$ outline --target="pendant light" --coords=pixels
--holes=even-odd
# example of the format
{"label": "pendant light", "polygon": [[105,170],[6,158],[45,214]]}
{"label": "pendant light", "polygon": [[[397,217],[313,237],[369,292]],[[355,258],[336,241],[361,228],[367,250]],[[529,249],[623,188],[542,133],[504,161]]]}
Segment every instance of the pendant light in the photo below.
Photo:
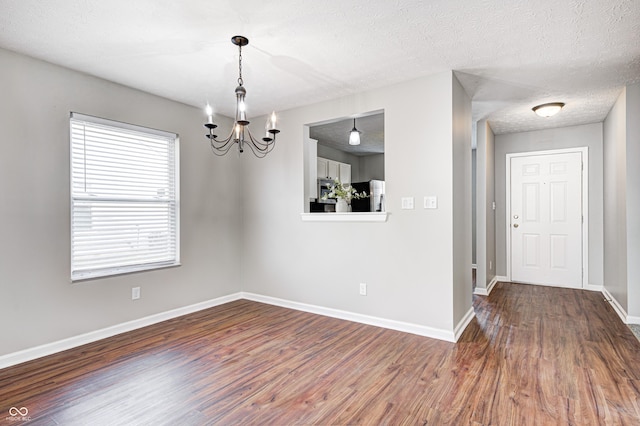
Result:
{"label": "pendant light", "polygon": [[350,133],[349,140],[349,144],[352,145],[360,145],[360,134],[361,132],[357,130],[355,121],[357,120],[354,117],[353,124],[353,128]]}

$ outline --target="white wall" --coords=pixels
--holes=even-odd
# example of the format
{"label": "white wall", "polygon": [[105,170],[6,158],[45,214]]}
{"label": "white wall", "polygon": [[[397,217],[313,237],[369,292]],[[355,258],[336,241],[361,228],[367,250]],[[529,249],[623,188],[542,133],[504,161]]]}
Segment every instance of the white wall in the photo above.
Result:
{"label": "white wall", "polygon": [[472,121],[471,100],[455,76],[454,75],[452,87],[453,93],[453,168],[452,172],[453,210],[453,323],[458,324],[472,307],[471,244],[472,240],[471,207],[471,185],[472,181],[471,172],[471,137]]}
{"label": "white wall", "polygon": [[472,201],[471,203],[472,207],[472,264],[476,265],[477,259],[477,254],[476,256],[477,248],[477,222],[477,176],[477,149],[473,148],[472,151],[471,162],[472,160],[472,195],[471,193]]}
{"label": "white wall", "polygon": [[[0,146],[0,298],[2,305],[0,312],[0,356],[25,349],[226,295],[239,291],[240,218],[237,213],[241,207],[241,191],[238,182],[228,177],[237,175],[239,164],[233,155],[220,159],[210,153],[204,136],[203,113],[197,109],[0,49],[0,126],[2,130]],[[70,280],[69,111],[78,112],[178,133],[180,137],[181,173],[181,244],[182,266],[173,268],[74,283]],[[142,297],[136,301],[131,301],[131,289],[140,285]]]}
{"label": "white wall", "polygon": [[476,191],[477,213],[476,224],[477,234],[476,287],[482,295],[496,275],[496,252],[495,213],[493,208],[494,194],[494,172],[495,168],[494,159],[494,142],[495,136],[486,120],[482,120],[476,125],[477,137],[477,153],[476,178],[477,186]]}
{"label": "white wall", "polygon": [[604,131],[605,233],[605,288],[611,295],[626,322],[640,324],[640,219],[640,143],[640,83],[626,87],[620,95],[604,122]]}
{"label": "white wall", "polygon": [[604,123],[604,286],[626,313],[628,306],[627,271],[626,223],[626,91],[623,91],[609,113]]}
{"label": "white wall", "polygon": [[[398,85],[283,112],[281,116],[282,132],[278,137],[278,145],[266,161],[247,158],[242,163],[245,200],[243,223],[242,283],[245,291],[282,299],[419,325],[449,332],[454,328],[453,290],[454,286],[454,223],[453,175],[454,171],[453,116],[459,109],[453,106],[453,73],[446,72]],[[373,110],[385,110],[385,168],[388,221],[384,223],[327,223],[303,222],[299,214],[304,211],[304,186],[303,129],[305,125]],[[463,305],[470,306],[470,232],[465,224],[460,240],[467,239],[464,257],[468,288]],[[464,159],[454,165],[456,172],[464,173],[465,185],[470,186],[470,145]],[[421,207],[424,195],[438,196],[438,209],[426,210]],[[415,196],[416,209],[400,210],[401,197]],[[361,281],[368,284],[368,296],[360,296],[357,291]],[[406,126],[406,110],[412,110],[413,126]],[[269,195],[264,195],[264,186],[256,183],[268,183]],[[470,227],[470,213],[466,211],[466,221]],[[467,203],[470,193],[463,195]]]}
{"label": "white wall", "polygon": [[495,188],[496,210],[496,275],[501,276],[506,276],[506,216],[505,212],[506,198],[505,170],[507,153],[515,153],[588,146],[589,154],[589,219],[589,231],[588,285],[603,286],[603,167],[603,139],[602,122],[584,125],[511,134],[495,135]]}
{"label": "white wall", "polygon": [[627,214],[626,220],[627,226],[627,267],[628,289],[628,322],[640,324],[640,83],[626,87],[626,130],[627,142],[626,147]]}

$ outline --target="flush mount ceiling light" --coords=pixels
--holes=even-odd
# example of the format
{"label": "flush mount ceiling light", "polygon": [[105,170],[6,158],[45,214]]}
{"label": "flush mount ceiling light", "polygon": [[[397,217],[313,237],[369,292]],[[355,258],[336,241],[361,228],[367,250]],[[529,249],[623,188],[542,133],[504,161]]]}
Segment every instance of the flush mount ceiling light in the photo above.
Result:
{"label": "flush mount ceiling light", "polygon": [[543,117],[550,117],[558,113],[565,105],[564,103],[560,102],[554,102],[552,103],[547,103],[535,106],[532,109],[538,116]]}
{"label": "flush mount ceiling light", "polygon": [[350,133],[349,138],[349,144],[352,145],[360,145],[360,134],[361,132],[357,130],[355,121],[357,120],[354,117],[353,124],[353,128]]}
{"label": "flush mount ceiling light", "polygon": [[238,85],[235,90],[236,96],[236,111],[234,124],[228,137],[219,141],[213,132],[217,125],[213,123],[213,109],[208,103],[205,110],[209,120],[204,125],[210,132],[206,135],[210,142],[211,148],[213,153],[220,156],[225,155],[234,144],[238,143],[238,151],[242,153],[246,144],[257,157],[262,158],[268,154],[275,146],[276,135],[280,132],[276,127],[276,116],[274,111],[265,123],[265,135],[261,140],[253,137],[248,127],[250,123],[247,119],[245,102],[246,90],[243,85],[242,70],[242,47],[248,45],[249,41],[245,36],[235,36],[231,38],[233,44],[238,46],[239,52],[239,70]]}

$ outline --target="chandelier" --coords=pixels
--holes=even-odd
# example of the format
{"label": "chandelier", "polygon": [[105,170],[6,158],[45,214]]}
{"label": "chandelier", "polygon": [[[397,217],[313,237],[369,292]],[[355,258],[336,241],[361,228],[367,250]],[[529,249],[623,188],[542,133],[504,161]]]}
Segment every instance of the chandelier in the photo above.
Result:
{"label": "chandelier", "polygon": [[276,135],[280,132],[276,127],[276,116],[274,111],[269,117],[265,125],[265,133],[263,138],[255,138],[251,133],[248,127],[250,123],[247,119],[245,102],[246,90],[243,85],[242,70],[242,47],[248,45],[249,41],[245,36],[235,36],[231,38],[233,44],[238,46],[239,52],[239,70],[238,85],[235,90],[236,96],[236,111],[234,124],[230,133],[225,139],[220,139],[212,132],[218,127],[213,122],[213,109],[208,103],[205,110],[209,120],[203,125],[210,131],[206,136],[210,142],[212,152],[218,156],[222,156],[229,152],[230,148],[237,143],[239,153],[244,152],[244,147],[248,146],[256,157],[263,158],[275,147]]}

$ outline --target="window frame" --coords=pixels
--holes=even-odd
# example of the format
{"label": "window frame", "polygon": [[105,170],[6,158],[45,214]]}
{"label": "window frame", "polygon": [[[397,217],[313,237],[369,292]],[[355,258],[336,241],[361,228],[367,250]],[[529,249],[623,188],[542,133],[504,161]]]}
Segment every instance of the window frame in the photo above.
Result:
{"label": "window frame", "polygon": [[[71,111],[69,121],[70,221],[70,270],[72,282],[171,267],[180,266],[180,177],[179,134],[88,115]],[[163,170],[169,186],[173,188],[173,198],[170,191],[166,198],[158,197],[145,197],[140,194],[134,195],[119,194],[106,196],[102,194],[97,196],[86,191],[80,195],[74,187],[74,171],[86,174],[87,157],[81,159],[82,169],[78,170],[74,160],[74,126],[78,124],[96,128],[107,128],[115,132],[121,132],[118,136],[139,134],[143,137],[153,138],[159,143],[166,139],[167,163]],[[102,204],[108,206],[108,202],[117,203],[117,207],[139,208],[142,204],[152,206],[147,212],[151,212],[155,209],[166,209],[167,223],[163,230],[167,232],[166,241],[163,245],[169,255],[163,260],[150,261],[150,259],[132,263],[121,262],[128,257],[122,257],[119,265],[95,266],[100,263],[97,258],[92,260],[94,267],[78,267],[77,257],[78,251],[75,242],[80,233],[74,225],[74,218],[82,213],[82,206],[91,205],[91,209]],[[154,249],[139,250],[143,253],[153,253]],[[79,143],[86,144],[87,139],[83,137]],[[150,224],[151,220],[147,216],[145,224]],[[97,238],[94,244],[99,245],[101,241]],[[101,235],[102,242],[105,242],[105,235]],[[126,142],[133,146],[134,141]],[[108,175],[110,180],[115,175]],[[113,190],[116,185],[107,190]],[[117,217],[117,214],[109,217]],[[152,241],[148,235],[148,241]],[[147,245],[153,244],[147,241]]]}

